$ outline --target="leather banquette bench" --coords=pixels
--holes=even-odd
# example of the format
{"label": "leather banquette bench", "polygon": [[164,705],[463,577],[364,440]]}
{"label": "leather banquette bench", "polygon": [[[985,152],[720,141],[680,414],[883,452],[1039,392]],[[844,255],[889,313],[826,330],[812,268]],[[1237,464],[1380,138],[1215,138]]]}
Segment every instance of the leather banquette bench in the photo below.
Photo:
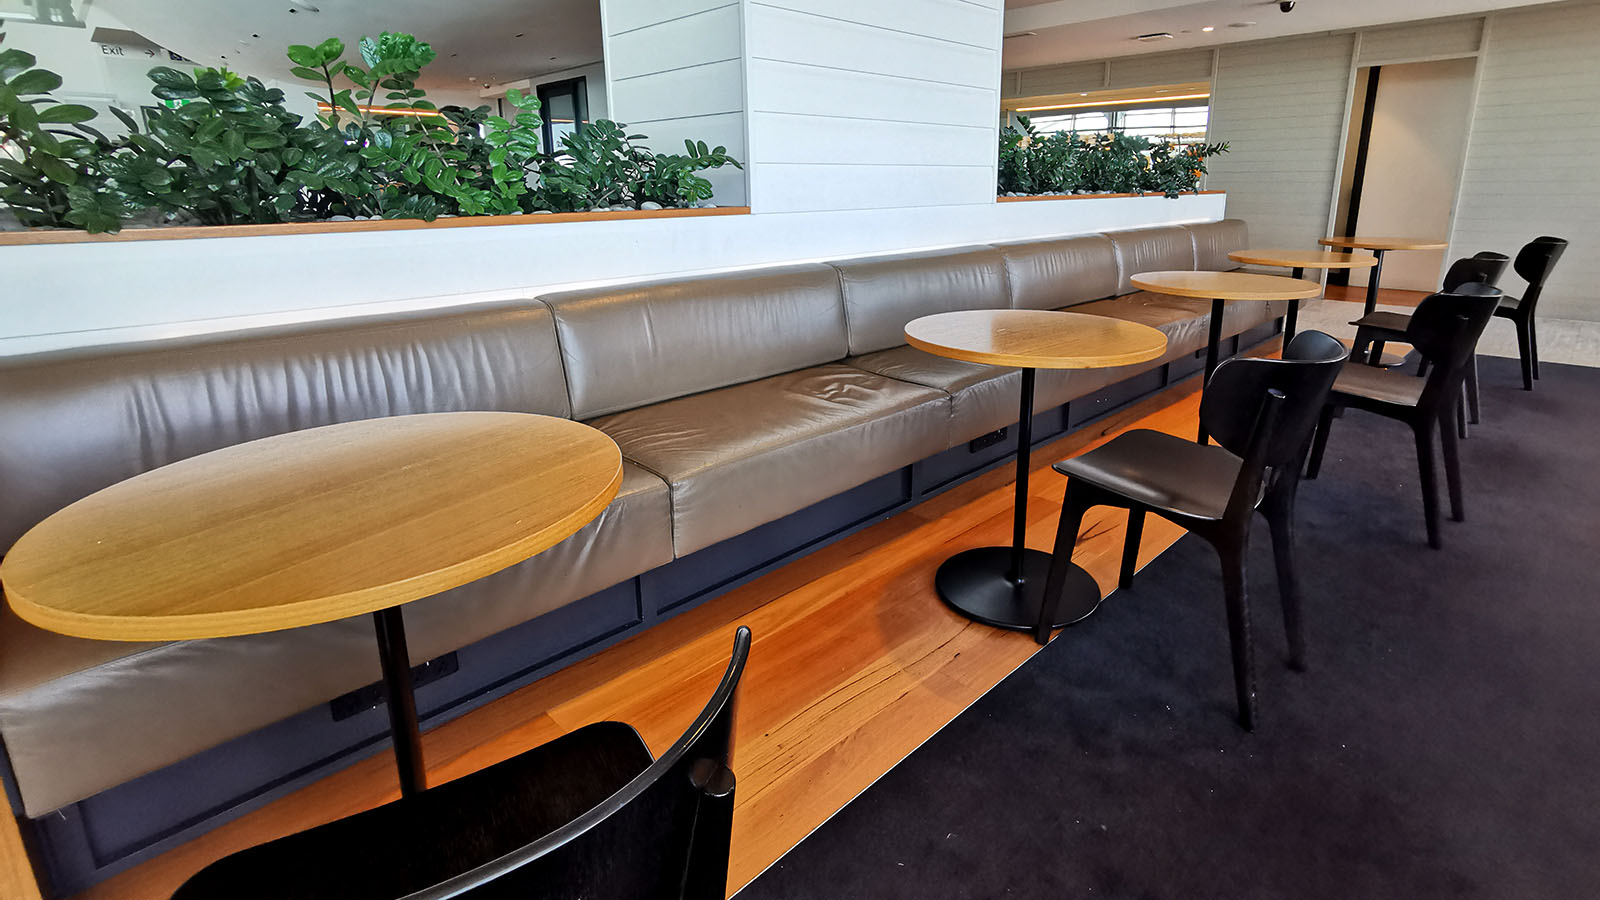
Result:
{"label": "leather banquette bench", "polygon": [[[608,510],[572,538],[522,565],[405,609],[414,661],[461,651],[460,673],[418,691],[425,713],[463,707],[558,666],[731,584],[730,576],[805,545],[782,527],[872,483],[887,483],[903,507],[908,473],[928,459],[968,454],[968,443],[1016,422],[1019,372],[945,360],[906,346],[901,328],[919,315],[966,308],[1063,308],[1138,321],[1160,328],[1171,340],[1165,359],[1119,370],[1039,373],[1037,410],[1051,410],[1172,364],[1192,364],[1207,332],[1207,303],[1131,291],[1129,276],[1152,269],[1235,269],[1226,253],[1247,246],[1244,223],[1229,221],[777,268],[553,294],[512,302],[17,358],[0,361],[0,549],[56,509],[123,478],[212,449],[288,431],[363,418],[456,410],[520,411],[577,418],[613,436],[625,456],[624,485]],[[261,636],[161,644],[104,643],[60,637],[23,624],[7,608],[0,622],[0,725],[13,795],[36,824],[57,889],[74,890],[263,795],[371,746],[383,729],[380,712],[335,723],[328,702],[379,680],[368,617]],[[1281,304],[1230,304],[1223,334],[1270,333]],[[476,647],[492,647],[515,666],[472,673],[467,662]],[[981,464],[1005,457],[997,444]]]}

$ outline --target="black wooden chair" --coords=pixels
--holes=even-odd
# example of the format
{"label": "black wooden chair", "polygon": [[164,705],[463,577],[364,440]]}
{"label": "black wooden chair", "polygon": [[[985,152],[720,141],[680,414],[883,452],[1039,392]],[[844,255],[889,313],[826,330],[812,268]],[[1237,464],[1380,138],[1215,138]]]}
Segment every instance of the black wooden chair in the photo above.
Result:
{"label": "black wooden chair", "polygon": [[1539,362],[1535,310],[1543,288],[1552,270],[1567,248],[1569,242],[1558,237],[1543,236],[1535,239],[1520,250],[1513,265],[1514,271],[1528,283],[1528,288],[1520,298],[1504,297],[1494,316],[1511,320],[1516,327],[1521,361],[1524,389],[1531,392],[1535,380],[1539,379]]}
{"label": "black wooden chair", "polygon": [[749,629],[740,626],[735,636],[732,659],[712,698],[688,730],[657,760],[631,726],[615,722],[596,723],[495,765],[378,808],[231,855],[201,870],[178,890],[173,900],[401,900],[586,898],[590,900],[637,900],[641,898],[724,900],[735,783],[730,767],[736,691],[752,643]]}
{"label": "black wooden chair", "polygon": [[[1472,256],[1455,261],[1445,274],[1439,293],[1452,294],[1463,285],[1477,283],[1497,287],[1511,259],[1503,254],[1484,250]],[[1379,311],[1349,323],[1358,327],[1354,356],[1359,358],[1364,355],[1361,349],[1370,343],[1373,349],[1372,360],[1380,359],[1386,340],[1402,340],[1411,314]],[[1481,399],[1479,390],[1477,361],[1475,353],[1466,375],[1463,396],[1468,415],[1457,419],[1458,432],[1464,439],[1467,435],[1466,423],[1477,424],[1481,421]],[[1419,365],[1418,376],[1424,376],[1429,365],[1425,357]]]}
{"label": "black wooden chair", "polygon": [[1201,421],[1220,447],[1148,430],[1132,430],[1081,456],[1055,464],[1055,469],[1069,477],[1036,638],[1043,643],[1055,618],[1075,542],[1086,510],[1100,505],[1128,508],[1129,522],[1120,576],[1121,588],[1131,588],[1146,513],[1152,512],[1180,525],[1214,545],[1221,560],[1240,723],[1252,731],[1256,720],[1255,681],[1245,577],[1245,556],[1253,513],[1259,509],[1271,527],[1292,667],[1305,666],[1298,589],[1292,551],[1295,495],[1312,428],[1348,353],[1340,342],[1322,332],[1306,331],[1296,336],[1281,359],[1233,359],[1218,367],[1207,386],[1200,412]]}
{"label": "black wooden chair", "polygon": [[1464,520],[1457,426],[1461,390],[1478,341],[1502,296],[1498,289],[1484,284],[1465,284],[1453,294],[1434,294],[1424,299],[1410,319],[1404,337],[1431,365],[1427,378],[1418,378],[1396,371],[1348,363],[1340,373],[1320,419],[1306,476],[1314,479],[1319,472],[1331,428],[1338,411],[1349,406],[1407,423],[1414,431],[1429,546],[1441,548],[1435,462],[1435,429],[1441,437],[1453,519]]}

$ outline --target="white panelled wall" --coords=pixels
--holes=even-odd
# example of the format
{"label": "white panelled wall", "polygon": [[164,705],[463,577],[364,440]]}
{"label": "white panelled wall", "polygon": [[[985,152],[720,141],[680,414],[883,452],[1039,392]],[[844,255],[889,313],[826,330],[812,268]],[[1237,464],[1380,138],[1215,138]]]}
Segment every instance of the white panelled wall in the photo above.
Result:
{"label": "white panelled wall", "polygon": [[[739,161],[747,158],[744,76],[744,20],[741,0],[602,0],[601,7],[610,118],[650,137],[649,144],[656,152],[683,153],[686,138],[724,147]],[[706,173],[715,187],[718,204],[738,206],[748,204],[745,174],[731,166]]]}
{"label": "white panelled wall", "polygon": [[903,0],[891,4],[852,0],[749,0],[746,9],[752,207],[762,213],[994,203],[1002,0]]}

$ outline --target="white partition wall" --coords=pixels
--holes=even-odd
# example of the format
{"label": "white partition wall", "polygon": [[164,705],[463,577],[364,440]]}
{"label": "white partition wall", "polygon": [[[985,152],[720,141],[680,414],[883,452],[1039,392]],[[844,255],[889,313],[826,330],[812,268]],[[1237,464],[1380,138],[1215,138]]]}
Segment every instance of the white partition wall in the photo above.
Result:
{"label": "white partition wall", "polygon": [[746,20],[752,208],[757,214],[789,212],[993,203],[1003,0],[897,0],[883,3],[854,0],[747,0]]}
{"label": "white partition wall", "polygon": [[[737,160],[747,159],[744,83],[744,29],[742,0],[601,0],[610,117],[650,137],[649,145],[657,152],[682,152],[685,139],[703,140],[710,146],[725,146]],[[746,205],[746,176],[737,169],[727,168],[707,174],[717,191],[717,202],[723,205]]]}

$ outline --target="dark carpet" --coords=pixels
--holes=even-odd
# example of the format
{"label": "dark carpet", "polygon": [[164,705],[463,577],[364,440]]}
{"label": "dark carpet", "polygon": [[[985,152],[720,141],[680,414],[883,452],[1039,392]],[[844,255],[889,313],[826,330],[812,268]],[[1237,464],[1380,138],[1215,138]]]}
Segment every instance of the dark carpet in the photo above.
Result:
{"label": "dark carpet", "polygon": [[1443,551],[1426,547],[1411,434],[1403,425],[1352,410],[1334,427],[1321,479],[1303,485],[1298,519],[1310,669],[1302,675],[1289,670],[1265,527],[1253,536],[1250,577],[1262,720],[1252,736],[1236,726],[1222,592],[1216,555],[1198,539],[1184,538],[1083,624],[1067,631],[744,890],[740,900],[791,898],[1572,898],[1600,896],[1600,595],[1593,576],[1600,549],[1600,370],[1547,365],[1536,393],[1522,393],[1515,361],[1483,359],[1484,421],[1463,446],[1467,522],[1445,522]]}

